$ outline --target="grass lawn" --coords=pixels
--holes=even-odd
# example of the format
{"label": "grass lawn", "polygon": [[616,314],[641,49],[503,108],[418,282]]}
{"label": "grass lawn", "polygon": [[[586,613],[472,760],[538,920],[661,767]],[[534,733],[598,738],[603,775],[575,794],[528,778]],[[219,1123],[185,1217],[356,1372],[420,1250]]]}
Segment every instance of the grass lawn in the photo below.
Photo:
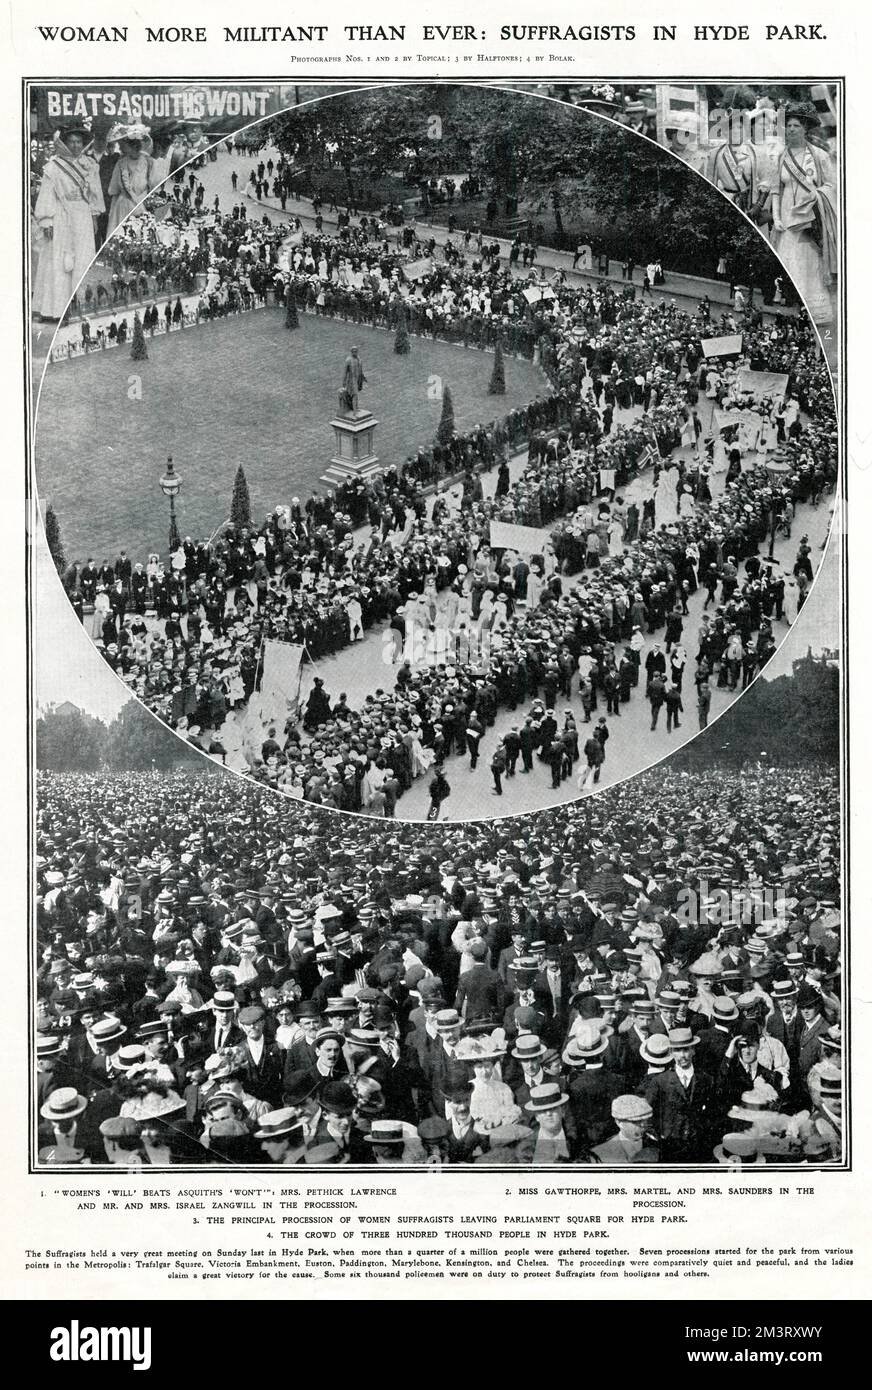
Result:
{"label": "grass lawn", "polygon": [[[358,343],[368,382],[361,399],[379,421],[375,448],[384,466],[401,461],[434,436],[442,408],[431,387],[436,376],[451,387],[458,429],[489,420],[542,391],[544,378],[532,364],[506,357],[506,396],[487,397],[493,356],[432,340],[411,339],[411,352],[403,358],[393,352],[393,333],[300,314],[300,330],[286,331],[283,311],[269,308],[148,342],[149,360],[136,364],[125,347],[49,366],[42,389],[36,432],[37,479],[41,498],[55,506],[68,559],[113,560],[122,547],[135,559],[167,547],[168,505],[157,484],[170,454],[184,482],[177,507],[181,535],[209,536],[228,515],[235,471],[242,462],[249,483],[253,519],[315,488],[332,455],[333,433],[328,423],[336,411],[345,358],[352,343]],[[141,399],[130,399],[131,379],[141,377]]]}

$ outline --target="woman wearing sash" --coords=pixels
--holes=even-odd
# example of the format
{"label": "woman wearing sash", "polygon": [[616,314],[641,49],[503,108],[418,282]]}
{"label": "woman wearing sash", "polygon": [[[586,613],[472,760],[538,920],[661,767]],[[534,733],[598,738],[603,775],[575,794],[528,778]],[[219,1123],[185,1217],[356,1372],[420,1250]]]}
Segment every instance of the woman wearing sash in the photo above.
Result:
{"label": "woman wearing sash", "polygon": [[71,127],[56,134],[53,156],[46,162],[34,210],[34,216],[39,228],[38,257],[33,296],[33,314],[44,320],[57,320],[61,318],[76,288],[95,256],[94,221],[105,208],[97,166],[82,154],[90,134],[82,127]]}
{"label": "woman wearing sash", "polygon": [[109,194],[112,200],[109,213],[107,236],[111,235],[125,217],[159,182],[155,161],[144,147],[149,138],[147,127],[140,125],[132,125],[110,133],[110,139],[114,136],[122,141],[122,154],[115,166],[109,186]]}
{"label": "woman wearing sash", "polygon": [[778,179],[773,195],[773,246],[806,303],[812,317],[817,324],[831,323],[835,317],[835,289],[838,242],[835,175],[829,154],[808,140],[808,132],[821,122],[811,107],[789,107],[786,114],[785,147],[778,161]]}

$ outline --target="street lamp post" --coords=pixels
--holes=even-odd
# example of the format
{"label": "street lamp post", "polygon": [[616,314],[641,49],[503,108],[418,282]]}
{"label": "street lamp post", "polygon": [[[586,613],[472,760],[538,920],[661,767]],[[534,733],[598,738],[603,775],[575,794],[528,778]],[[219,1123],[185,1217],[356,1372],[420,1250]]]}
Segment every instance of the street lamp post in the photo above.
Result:
{"label": "street lamp post", "polygon": [[167,460],[167,471],[159,480],[159,484],[163,493],[169,500],[170,519],[169,530],[169,545],[170,553],[176,552],[180,544],[180,537],[177,524],[175,509],[175,500],[180,491],[182,483],[182,477],[175,472],[172,457]]}
{"label": "street lamp post", "polygon": [[780,487],[785,477],[791,470],[791,465],[786,459],[782,451],[776,450],[768,460],[765,465],[772,491],[772,497],[770,509],[770,537],[768,555],[769,560],[773,560],[776,534],[777,530],[777,491]]}

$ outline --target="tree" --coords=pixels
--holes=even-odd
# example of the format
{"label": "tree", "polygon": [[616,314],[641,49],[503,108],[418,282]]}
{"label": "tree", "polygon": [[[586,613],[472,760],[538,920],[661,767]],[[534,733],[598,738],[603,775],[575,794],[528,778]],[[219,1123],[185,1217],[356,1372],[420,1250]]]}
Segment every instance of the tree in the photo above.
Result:
{"label": "tree", "polygon": [[410,351],[410,342],[406,317],[405,312],[401,309],[399,315],[395,332],[394,347],[394,352],[399,355],[407,355]]}
{"label": "tree", "polygon": [[135,312],[130,356],[132,360],[139,361],[148,359],[148,355],[142,322],[139,314]]}
{"label": "tree", "polygon": [[199,765],[202,757],[179,736],[170,734],[160,720],[132,698],[122,708],[109,728],[105,744],[105,765],[113,770],[167,770],[180,764]]}
{"label": "tree", "polygon": [[443,390],[442,411],[437,433],[438,442],[443,445],[449,444],[453,438],[455,431],[455,423],[453,403],[450,388],[446,385]]}
{"label": "tree", "polygon": [[295,292],[293,286],[289,285],[286,291],[286,304],[285,325],[286,329],[292,330],[299,328],[299,320]]}
{"label": "tree", "polygon": [[231,524],[236,528],[251,527],[251,511],[250,496],[247,481],[242,465],[239,464],[235,478],[230,513]]}
{"label": "tree", "polygon": [[60,526],[52,505],[49,503],[45,512],[44,525],[46,541],[58,573],[62,578],[66,567],[66,559],[60,531]]}
{"label": "tree", "polygon": [[58,772],[73,771],[95,771],[100,767],[105,754],[108,732],[106,725],[73,705],[65,703],[48,709],[38,718],[35,726],[37,768]]}
{"label": "tree", "polygon": [[487,394],[494,395],[502,395],[506,393],[505,369],[501,339],[498,338],[496,343],[493,368]]}

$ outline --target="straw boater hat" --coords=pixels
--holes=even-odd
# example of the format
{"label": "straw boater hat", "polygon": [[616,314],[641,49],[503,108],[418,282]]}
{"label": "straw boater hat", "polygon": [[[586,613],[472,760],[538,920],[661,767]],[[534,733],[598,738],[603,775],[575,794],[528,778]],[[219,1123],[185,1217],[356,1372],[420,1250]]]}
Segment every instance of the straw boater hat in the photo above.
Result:
{"label": "straw boater hat", "polygon": [[86,1098],[78,1094],[74,1088],[61,1088],[51,1093],[47,1100],[40,1108],[40,1114],[49,1121],[65,1121],[73,1119],[84,1112],[88,1103]]}
{"label": "straw boater hat", "polygon": [[550,1082],[531,1088],[530,1098],[524,1107],[528,1112],[534,1114],[563,1107],[568,1103],[569,1098],[567,1094],[563,1092],[560,1085],[556,1082]]}
{"label": "straw boater hat", "polygon": [[665,1034],[658,1033],[651,1035],[640,1044],[639,1051],[640,1057],[651,1066],[666,1067],[672,1060],[672,1046],[669,1038]]}
{"label": "straw boater hat", "polygon": [[254,1133],[254,1138],[258,1140],[274,1140],[292,1136],[295,1131],[299,1131],[301,1141],[304,1136],[304,1129],[297,1110],[291,1107],[286,1107],[277,1110],[268,1112],[260,1116],[258,1123],[259,1127]]}
{"label": "straw boater hat", "polygon": [[740,1104],[732,1107],[728,1112],[728,1118],[742,1121],[758,1129],[770,1130],[784,1124],[784,1117],[771,1108],[778,1103],[778,1094],[773,1088],[758,1077],[752,1089],[742,1093]]}
{"label": "straw boater hat", "polygon": [[765,1157],[759,1150],[757,1137],[753,1134],[741,1133],[729,1133],[723,1136],[722,1143],[714,1148],[713,1155],[718,1163],[724,1165],[729,1164],[731,1160],[738,1159],[744,1164],[765,1165]]}
{"label": "straw boater hat", "polygon": [[511,1052],[511,1056],[520,1061],[534,1061],[544,1057],[547,1050],[539,1037],[533,1033],[519,1035]]}

